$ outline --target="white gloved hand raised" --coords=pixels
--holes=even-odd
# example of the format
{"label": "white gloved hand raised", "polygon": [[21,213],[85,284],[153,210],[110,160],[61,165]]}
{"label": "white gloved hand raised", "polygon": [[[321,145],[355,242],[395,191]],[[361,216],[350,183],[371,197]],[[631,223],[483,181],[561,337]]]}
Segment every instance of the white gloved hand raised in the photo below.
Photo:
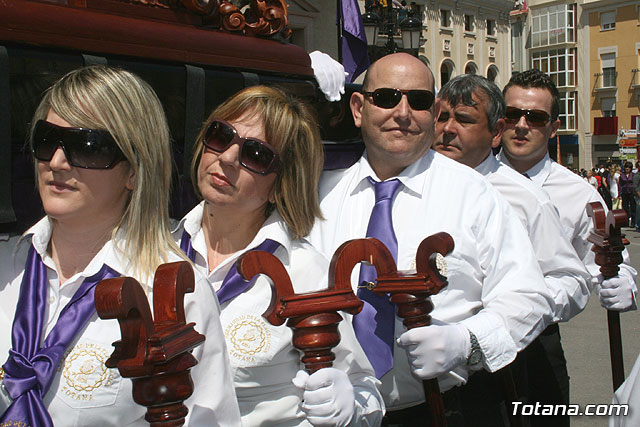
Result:
{"label": "white gloved hand raised", "polygon": [[355,400],[354,389],[346,373],[334,368],[323,368],[310,375],[304,371],[300,370],[292,381],[296,387],[303,390],[303,401],[300,408],[306,413],[307,419],[313,426],[334,426],[343,427],[349,424],[354,413]]}
{"label": "white gloved hand raised", "polygon": [[469,330],[464,326],[456,324],[433,325],[415,328],[407,331],[400,336],[396,342],[406,351],[410,366],[413,374],[422,379],[431,379],[443,374],[466,362],[471,349]]}
{"label": "white gloved hand raised", "polygon": [[599,275],[600,286],[599,295],[601,306],[609,310],[618,311],[624,311],[635,310],[637,308],[634,296],[634,287],[632,281],[631,281],[625,277],[617,276],[603,280],[602,275]]}
{"label": "white gloved hand raised", "polygon": [[346,74],[343,65],[336,61],[328,55],[319,51],[314,51],[309,54],[315,77],[319,85],[327,100],[332,101],[338,101],[345,92],[345,78]]}

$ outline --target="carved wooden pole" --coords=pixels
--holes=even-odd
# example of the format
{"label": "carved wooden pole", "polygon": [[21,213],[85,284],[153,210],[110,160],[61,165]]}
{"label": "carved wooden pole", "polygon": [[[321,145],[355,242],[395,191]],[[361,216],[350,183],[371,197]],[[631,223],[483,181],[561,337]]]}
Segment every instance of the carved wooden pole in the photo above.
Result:
{"label": "carved wooden pole", "polygon": [[[595,263],[600,266],[600,272],[605,279],[617,276],[619,269],[619,265],[623,260],[622,252],[624,248],[623,238],[620,228],[627,223],[627,213],[621,209],[610,211],[606,214],[601,203],[597,202],[591,202],[586,207],[588,215],[594,220],[594,230],[587,239],[594,245],[592,249],[595,253]],[[625,380],[620,319],[620,312],[611,310],[607,310],[608,325],[612,378],[614,393]]]}
{"label": "carved wooden pole", "polygon": [[245,279],[249,280],[258,274],[265,274],[273,281],[272,302],[263,315],[272,325],[280,326],[288,319],[287,324],[293,331],[293,346],[303,353],[301,359],[307,372],[311,374],[322,368],[331,367],[335,356],[331,350],[341,341],[338,326],[343,317],[337,311],[344,311],[355,314],[361,310],[363,303],[355,296],[349,283],[335,285],[330,280],[328,289],[299,295],[295,294],[288,273],[278,258],[268,252],[260,251],[250,251],[241,256],[237,263],[239,272]]}
{"label": "carved wooden pole", "polygon": [[[438,233],[424,239],[418,249],[416,259],[417,272],[398,271],[394,259],[384,244],[374,238],[352,240],[340,246],[333,257],[332,268],[335,262],[335,274],[336,285],[341,281],[350,282],[351,271],[356,264],[363,261],[375,266],[377,273],[376,285],[373,291],[381,295],[388,295],[391,302],[397,305],[397,313],[408,329],[430,325],[433,306],[429,296],[436,294],[448,284],[446,278],[439,273],[437,266],[440,261],[438,254],[444,256],[453,250],[454,242],[448,233]],[[425,396],[430,409],[433,427],[447,426],[437,378],[423,381]]]}
{"label": "carved wooden pole", "polygon": [[119,319],[122,339],[114,343],[115,350],[105,364],[110,368],[117,367],[123,377],[132,378],[134,402],[148,408],[145,418],[153,427],[167,427],[182,426],[188,410],[182,403],[194,392],[189,370],[198,363],[191,351],[205,340],[204,336],[194,330],[194,323],[185,324],[184,295],[194,290],[194,274],[190,264],[184,261],[160,265],[156,271],[153,286],[154,320],[151,314],[146,294],[138,282],[130,277],[107,279],[98,284],[95,291],[95,302],[98,315],[103,319]]}

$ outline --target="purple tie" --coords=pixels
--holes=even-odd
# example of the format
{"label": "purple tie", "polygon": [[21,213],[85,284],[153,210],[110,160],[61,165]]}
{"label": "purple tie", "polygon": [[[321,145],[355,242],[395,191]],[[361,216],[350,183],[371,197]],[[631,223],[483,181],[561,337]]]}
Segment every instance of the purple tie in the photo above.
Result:
{"label": "purple tie", "polygon": [[191,237],[185,229],[181,237],[180,246],[181,249],[190,260],[195,263],[196,253],[192,246]]}
{"label": "purple tie", "polygon": [[62,310],[56,324],[41,346],[42,334],[45,328],[48,284],[46,268],[39,254],[31,246],[24,272],[12,330],[12,345],[7,362],[3,366],[5,376],[3,382],[13,402],[0,419],[0,425],[19,425],[45,427],[53,427],[53,422],[43,401],[66,349],[74,338],[87,324],[95,312],[94,297],[95,286],[103,279],[121,276],[105,264],[98,273],[85,279],[73,296],[71,300]]}
{"label": "purple tie", "polygon": [[[353,323],[356,336],[373,367],[377,378],[380,378],[393,367],[393,349],[395,314],[395,305],[390,302],[387,296],[380,296],[365,288],[359,288],[357,294],[364,303],[364,307],[358,315],[354,316]],[[369,180],[375,187],[375,202],[368,225],[366,237],[373,237],[378,239],[387,246],[393,257],[397,262],[397,242],[393,227],[391,211],[393,198],[402,183],[398,179],[382,182],[376,182],[369,176]],[[360,285],[365,285],[370,282],[374,282],[377,276],[375,267],[362,264],[359,279]]]}
{"label": "purple tie", "polygon": [[[235,262],[224,279],[220,288],[216,293],[220,304],[234,298],[244,292],[252,286],[255,280],[247,281],[238,273]],[[190,260],[194,262],[196,253],[192,246],[191,237],[185,229],[181,238],[180,247]],[[273,254],[282,245],[271,239],[266,239],[261,244],[251,250],[265,251]]]}

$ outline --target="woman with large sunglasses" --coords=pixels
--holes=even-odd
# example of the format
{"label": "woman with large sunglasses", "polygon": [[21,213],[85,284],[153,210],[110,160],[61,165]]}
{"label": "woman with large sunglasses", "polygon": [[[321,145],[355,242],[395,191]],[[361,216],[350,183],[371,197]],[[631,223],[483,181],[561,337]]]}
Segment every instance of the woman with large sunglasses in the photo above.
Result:
{"label": "woman with large sunglasses", "polygon": [[[96,285],[102,279],[121,276],[133,276],[144,286],[150,297],[153,274],[159,264],[183,259],[183,255],[169,234],[168,201],[171,169],[168,128],[161,104],[150,86],[130,72],[103,66],[94,66],[73,71],[64,76],[47,91],[33,117],[30,146],[35,159],[37,187],[46,216],[20,237],[0,242],[0,356],[4,361],[0,391],[0,425],[61,426],[99,425],[147,425],[144,416],[146,409],[133,401],[131,380],[120,377],[118,370],[106,368],[105,361],[113,351],[112,343],[121,338],[117,320],[102,320],[97,317],[93,297]],[[206,342],[192,352],[199,362],[191,371],[195,384],[194,394],[187,401],[191,425],[238,425],[240,421],[218,315],[219,305],[206,280],[197,273],[195,291],[185,296],[186,320],[196,322],[195,329],[207,336]]]}
{"label": "woman with large sunglasses", "polygon": [[383,403],[376,387],[378,383],[369,364],[354,335],[349,314],[340,324],[341,342],[334,350],[336,357],[333,368],[322,369],[310,376],[301,370],[300,354],[292,347],[292,332],[287,326],[274,327],[261,317],[271,302],[271,285],[263,275],[252,284],[240,278],[234,265],[240,255],[253,249],[271,252],[283,262],[297,294],[327,288],[328,261],[304,239],[319,214],[317,186],[323,163],[323,152],[315,119],[307,105],[277,89],[255,85],[237,93],[213,111],[201,130],[195,144],[192,175],[195,190],[204,200],[183,218],[173,235],[199,269],[206,274],[217,293],[222,309],[221,320],[225,334],[243,425],[250,426],[265,425],[365,426],[380,424]]}

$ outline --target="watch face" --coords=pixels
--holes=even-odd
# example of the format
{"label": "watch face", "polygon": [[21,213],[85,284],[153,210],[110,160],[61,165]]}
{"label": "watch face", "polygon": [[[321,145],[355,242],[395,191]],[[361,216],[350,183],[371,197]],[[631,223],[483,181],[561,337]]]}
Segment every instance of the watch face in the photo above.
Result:
{"label": "watch face", "polygon": [[482,352],[478,349],[474,349],[476,350],[473,350],[469,357],[468,362],[468,364],[472,366],[477,364],[481,361],[482,357]]}

